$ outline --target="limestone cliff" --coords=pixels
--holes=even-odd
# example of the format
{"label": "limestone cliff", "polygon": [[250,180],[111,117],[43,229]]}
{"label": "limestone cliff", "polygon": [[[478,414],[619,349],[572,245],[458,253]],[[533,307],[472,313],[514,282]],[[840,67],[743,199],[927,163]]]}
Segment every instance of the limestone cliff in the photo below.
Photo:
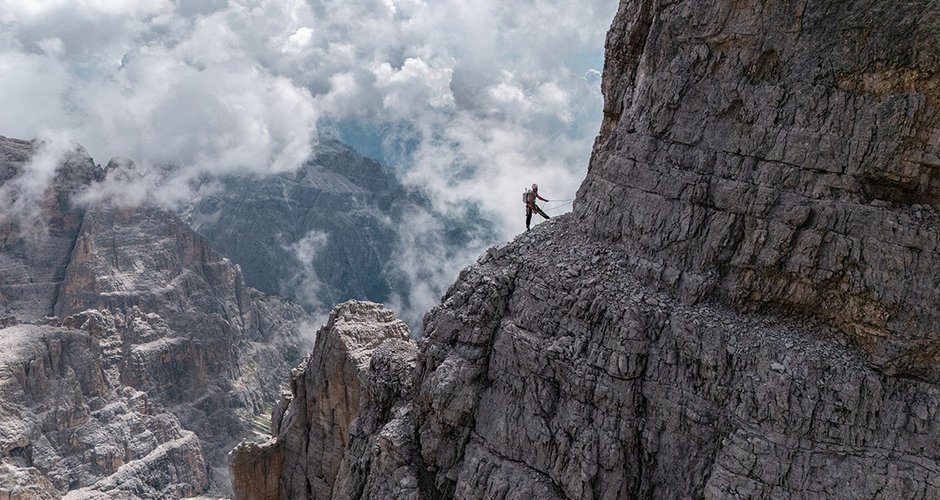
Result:
{"label": "limestone cliff", "polygon": [[940,85],[940,54],[932,48],[940,35],[940,6],[929,0],[906,2],[734,2],[705,5],[689,2],[669,4],[647,0],[623,3],[608,37],[604,124],[575,207],[576,216],[590,235],[615,243],[629,254],[635,274],[690,301],[711,297],[747,310],[809,313],[832,322],[864,348],[871,360],[891,373],[905,373],[937,380],[936,356],[940,353],[940,260]]}
{"label": "limestone cliff", "polygon": [[[77,489],[92,495],[134,491],[142,497],[175,498],[211,490],[224,495],[230,485],[224,456],[233,445],[251,433],[251,420],[278,392],[298,353],[299,329],[307,317],[298,306],[247,288],[240,270],[170,211],[152,207],[119,208],[103,202],[85,206],[74,203],[73,195],[106,175],[80,148],[64,155],[64,160],[44,166],[55,175],[34,201],[27,198],[42,144],[0,138],[0,190],[15,197],[0,216],[0,342],[31,347],[5,351],[0,361],[11,374],[24,369],[28,383],[33,364],[56,373],[44,383],[56,391],[30,401],[29,383],[7,384],[0,388],[0,404],[11,432],[0,437],[0,473],[0,492],[28,495],[30,482],[52,485],[52,498]],[[58,346],[45,356],[40,345],[58,342],[82,346],[58,362]],[[53,415],[35,426],[29,423],[38,412]]]}
{"label": "limestone cliff", "polygon": [[[940,197],[940,56],[934,48],[940,29],[936,2],[749,1],[715,2],[623,0],[609,33],[604,77],[605,117],[573,214],[542,225],[505,246],[491,249],[462,274],[427,320],[415,362],[407,352],[393,359],[414,375],[386,393],[402,395],[376,404],[359,397],[359,413],[349,426],[345,455],[336,476],[287,494],[284,471],[298,469],[298,454],[279,456],[279,470],[235,470],[236,481],[254,477],[279,486],[262,496],[236,489],[240,498],[940,498],[940,350],[937,324],[940,301]],[[300,398],[296,389],[286,411],[321,412],[321,399]],[[329,380],[331,385],[366,379],[384,362],[369,369]],[[250,462],[255,455],[247,450],[235,462]]]}
{"label": "limestone cliff", "polygon": [[[290,386],[290,394],[276,406],[272,418],[272,440],[262,445],[246,443],[235,449],[232,456],[233,484],[236,496],[248,498],[330,498],[336,487],[335,480],[342,467],[354,467],[353,463],[344,461],[344,454],[349,447],[351,435],[369,436],[374,429],[361,429],[368,424],[359,406],[369,406],[371,413],[384,403],[399,399],[397,390],[409,379],[416,349],[410,339],[408,327],[383,306],[374,303],[351,301],[338,306],[331,314],[328,322],[318,333],[313,351],[294,372]],[[384,420],[385,415],[375,415],[374,420]],[[357,428],[353,428],[353,421],[358,415]]]}
{"label": "limestone cliff", "polygon": [[89,311],[58,324],[18,325],[0,330],[0,393],[2,397],[2,435],[3,469],[0,473],[0,491],[15,498],[60,498],[65,491],[74,490],[66,497],[76,499],[109,496],[156,498],[176,498],[198,494],[209,485],[201,441],[155,398],[120,381],[121,356],[115,353],[114,337],[126,337],[140,317],[115,317],[96,311]]}

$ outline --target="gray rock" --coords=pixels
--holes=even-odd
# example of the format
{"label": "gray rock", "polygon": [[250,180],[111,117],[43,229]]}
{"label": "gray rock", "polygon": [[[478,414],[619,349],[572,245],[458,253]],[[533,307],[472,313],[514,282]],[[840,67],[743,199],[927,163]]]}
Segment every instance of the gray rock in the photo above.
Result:
{"label": "gray rock", "polygon": [[[919,49],[935,41],[940,30],[936,2],[922,0],[899,5],[881,2],[740,2],[703,5],[687,2],[667,4],[641,0],[622,2],[608,38],[604,81],[605,117],[586,178],[579,191],[573,212],[590,234],[617,243],[629,256],[634,273],[690,302],[713,298],[747,310],[770,310],[812,314],[832,322],[865,349],[870,359],[888,372],[935,379],[937,364],[921,354],[939,350],[940,220],[940,111],[936,79],[940,65],[936,52]],[[840,26],[858,26],[858,30],[835,30]]]}
{"label": "gray rock", "polygon": [[[277,396],[291,365],[299,359],[300,329],[308,316],[295,304],[269,297],[247,287],[239,268],[226,259],[171,212],[155,208],[118,208],[103,204],[81,207],[71,204],[70,197],[105,174],[80,148],[57,167],[56,176],[33,215],[46,231],[33,236],[16,219],[0,220],[0,310],[5,331],[17,331],[25,323],[79,329],[92,335],[80,362],[91,365],[98,363],[112,387],[124,387],[163,408],[183,425],[187,434],[167,434],[152,426],[166,426],[160,422],[147,420],[127,432],[151,437],[152,447],[144,453],[152,458],[133,466],[87,453],[64,460],[53,458],[36,466],[42,476],[50,478],[58,493],[85,488],[89,491],[133,491],[144,497],[191,495],[209,490],[226,495],[230,482],[224,462],[229,448],[252,433],[253,420]],[[34,143],[4,139],[0,141],[0,173],[6,183],[0,187],[15,186],[36,147]],[[33,436],[39,446],[48,446],[49,433],[66,433],[71,421],[57,417],[41,430],[45,441]],[[39,372],[30,383],[55,385]],[[11,418],[29,418],[25,407],[10,412]],[[4,401],[19,398],[15,387],[0,396]],[[69,467],[66,473],[56,472],[61,465]],[[90,397],[104,398],[100,390]],[[10,449],[0,459],[11,458]],[[44,456],[57,457],[48,449]]]}
{"label": "gray rock", "polygon": [[[233,450],[230,460],[235,498],[331,498],[341,469],[343,480],[339,488],[361,492],[369,468],[368,457],[350,453],[351,463],[344,463],[347,447],[359,450],[369,450],[373,432],[384,422],[393,405],[400,405],[403,384],[411,379],[416,348],[407,327],[383,306],[374,303],[351,301],[335,307],[328,322],[318,333],[314,349],[293,373],[289,403],[279,406],[272,418],[277,433],[272,440],[261,445],[246,442]],[[371,413],[363,414],[359,409],[369,405]]]}
{"label": "gray rock", "polygon": [[14,210],[6,204],[24,195],[24,188],[15,184],[41,146],[37,141],[23,141],[0,136],[0,188],[3,198],[0,213],[0,315],[12,315],[24,320],[34,320],[52,314],[57,291],[63,280],[71,249],[81,225],[83,210],[71,204],[71,196],[91,182],[102,178],[105,172],[94,163],[85,150],[79,147],[65,157],[57,169],[50,188],[40,195],[36,206],[30,206],[24,201],[23,206]]}
{"label": "gray rock", "polygon": [[[484,255],[462,274],[426,320],[412,380],[401,379],[391,401],[380,399],[360,405],[351,426],[369,434],[353,433],[331,493],[347,498],[940,498],[940,373],[938,369],[940,221],[939,55],[930,48],[940,32],[936,2],[667,2],[623,0],[608,36],[604,120],[573,214],[556,218]],[[285,451],[281,470],[295,470],[315,457]],[[411,355],[401,352],[389,366],[411,366]],[[314,404],[295,390],[290,408]],[[267,498],[289,498],[282,488]]]}
{"label": "gray rock", "polygon": [[4,407],[0,437],[2,452],[2,488],[10,494],[33,498],[57,498],[77,486],[87,485],[82,495],[116,495],[122,492],[152,498],[188,496],[203,491],[208,484],[202,448],[196,435],[184,429],[174,415],[140,391],[121,383],[118,366],[123,360],[105,355],[99,338],[113,328],[114,320],[96,311],[87,313],[96,319],[83,321],[90,329],[77,330],[45,325],[20,325],[0,330],[0,394]]}

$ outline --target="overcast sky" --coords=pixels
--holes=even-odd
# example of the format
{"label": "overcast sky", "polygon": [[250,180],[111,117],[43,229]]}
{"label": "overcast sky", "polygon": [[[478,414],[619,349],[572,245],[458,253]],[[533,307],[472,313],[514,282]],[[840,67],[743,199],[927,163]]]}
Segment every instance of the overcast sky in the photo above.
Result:
{"label": "overcast sky", "polygon": [[[236,172],[282,172],[297,168],[314,151],[317,134],[332,131],[372,155],[391,162],[408,183],[425,188],[439,210],[478,208],[498,239],[508,239],[525,228],[521,192],[534,181],[540,183],[542,195],[555,200],[570,200],[585,173],[592,143],[600,125],[602,104],[599,85],[605,35],[616,9],[617,0],[82,0],[0,0],[0,135],[27,139],[38,137],[59,143],[79,142],[103,165],[113,156],[133,159],[146,182],[110,187],[126,201],[151,196],[171,205],[188,201],[187,180],[197,175]],[[469,248],[459,257],[438,258],[432,279],[415,279],[428,306],[481,249]],[[50,161],[36,163],[15,189],[36,188],[51,178]],[[415,255],[400,259],[409,274],[427,272],[428,250],[415,250]],[[424,242],[440,221],[416,218],[428,222],[408,237]],[[559,202],[547,204],[553,216],[571,208]],[[160,165],[180,166],[169,181]]]}
{"label": "overcast sky", "polygon": [[0,0],[0,135],[20,138],[67,137],[86,146],[97,161],[104,163],[113,156],[129,157],[145,167],[168,162],[183,166],[186,172],[281,171],[293,169],[309,155],[317,129],[350,122],[385,133],[385,146],[395,150],[408,140],[411,157],[401,163],[410,181],[424,186],[443,203],[476,203],[498,223],[497,233],[507,237],[520,228],[519,192],[533,181],[541,182],[543,194],[556,199],[571,198],[584,173],[601,112],[598,77],[602,62],[604,36],[616,8],[616,0],[433,0],[203,0]]}

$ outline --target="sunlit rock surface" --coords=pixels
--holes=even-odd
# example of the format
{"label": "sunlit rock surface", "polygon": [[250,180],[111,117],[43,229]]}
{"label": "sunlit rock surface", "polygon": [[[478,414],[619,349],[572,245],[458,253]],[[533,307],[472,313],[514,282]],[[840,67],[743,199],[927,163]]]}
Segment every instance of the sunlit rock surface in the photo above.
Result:
{"label": "sunlit rock surface", "polygon": [[352,301],[336,306],[326,325],[318,332],[316,343],[310,355],[295,369],[290,386],[290,392],[276,408],[272,415],[273,439],[261,445],[244,443],[233,451],[231,461],[236,498],[331,498],[333,493],[351,489],[358,495],[363,486],[344,484],[356,480],[362,472],[362,458],[355,450],[368,453],[370,448],[363,446],[388,416],[390,406],[399,404],[404,393],[401,388],[412,376],[416,345],[410,338],[407,326],[385,307],[375,303]]}
{"label": "sunlit rock surface", "polygon": [[[4,359],[10,373],[24,372],[23,377],[13,376],[0,398],[11,434],[3,438],[0,463],[11,474],[0,473],[0,490],[29,496],[28,484],[50,486],[54,498],[73,490],[106,492],[132,491],[143,497],[175,498],[205,492],[228,493],[230,483],[224,457],[230,448],[251,433],[251,420],[275,399],[291,366],[300,356],[300,329],[308,318],[298,305],[266,296],[246,286],[240,270],[170,211],[149,207],[124,208],[102,203],[79,205],[73,196],[107,174],[79,148],[47,165],[43,165],[41,143],[1,139],[0,144],[0,189],[16,198],[0,216],[0,342],[10,345]],[[29,397],[33,377],[50,390],[39,393],[44,399]],[[53,173],[49,186],[43,189],[39,168]],[[36,412],[53,415],[36,421]],[[41,187],[35,194],[29,191],[33,183]]]}

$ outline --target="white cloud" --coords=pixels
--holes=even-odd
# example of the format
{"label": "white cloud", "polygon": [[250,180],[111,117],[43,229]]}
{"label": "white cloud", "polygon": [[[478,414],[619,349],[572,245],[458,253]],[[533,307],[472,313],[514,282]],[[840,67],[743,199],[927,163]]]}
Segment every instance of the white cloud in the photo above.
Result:
{"label": "white cloud", "polygon": [[414,111],[426,107],[434,109],[450,109],[455,102],[450,90],[451,68],[433,68],[420,58],[407,58],[399,69],[395,69],[387,62],[377,66],[374,71],[376,88],[383,96],[383,106],[388,113],[387,118],[396,119],[406,119],[413,115]]}
{"label": "white cloud", "polygon": [[329,235],[325,232],[313,230],[309,232],[300,240],[284,247],[292,254],[296,262],[295,268],[297,272],[289,282],[280,284],[282,289],[291,291],[315,316],[314,324],[323,324],[333,305],[323,303],[322,294],[323,286],[314,264],[317,254],[324,249],[329,240]]}
{"label": "white cloud", "polygon": [[288,53],[298,53],[305,49],[311,43],[313,35],[313,30],[303,25],[287,38],[286,42],[282,49],[283,52]]}
{"label": "white cloud", "polygon": [[18,52],[7,52],[0,55],[0,98],[0,135],[29,139],[57,128],[69,128],[70,120],[63,111],[66,107],[65,94],[70,87],[70,74],[55,58],[44,55]]}
{"label": "white cloud", "polygon": [[[409,183],[424,188],[441,209],[459,213],[472,205],[496,224],[495,234],[506,239],[525,227],[519,192],[534,181],[550,199],[571,199],[583,175],[602,114],[598,75],[606,29],[616,9],[618,0],[516,0],[435,0],[137,0],[0,0],[0,134],[24,138],[62,133],[87,147],[100,163],[116,155],[135,159],[138,172],[101,193],[131,201],[137,195],[172,202],[186,196],[188,180],[198,175],[237,171],[276,172],[295,169],[310,153],[318,122],[352,121],[386,131],[385,146],[414,153],[400,167]],[[451,281],[468,257],[440,256],[450,260],[435,286]],[[180,166],[167,175],[166,162]]]}
{"label": "white cloud", "polygon": [[[260,63],[255,44],[260,36],[249,28],[255,15],[267,15],[267,9],[290,17],[294,12],[266,1],[254,6],[231,1],[227,8],[185,17],[169,2],[87,1],[0,2],[4,14],[0,26],[9,34],[0,40],[0,68],[5,76],[0,82],[0,103],[5,111],[0,117],[0,134],[27,138],[65,133],[87,147],[97,161],[105,161],[113,155],[133,158],[143,172],[139,178],[160,181],[146,171],[171,163],[180,167],[175,176],[160,182],[174,185],[166,192],[175,192],[181,181],[206,173],[218,174],[235,171],[280,172],[297,168],[310,154],[317,118],[313,97],[305,86]],[[77,34],[75,26],[90,28]]]}

